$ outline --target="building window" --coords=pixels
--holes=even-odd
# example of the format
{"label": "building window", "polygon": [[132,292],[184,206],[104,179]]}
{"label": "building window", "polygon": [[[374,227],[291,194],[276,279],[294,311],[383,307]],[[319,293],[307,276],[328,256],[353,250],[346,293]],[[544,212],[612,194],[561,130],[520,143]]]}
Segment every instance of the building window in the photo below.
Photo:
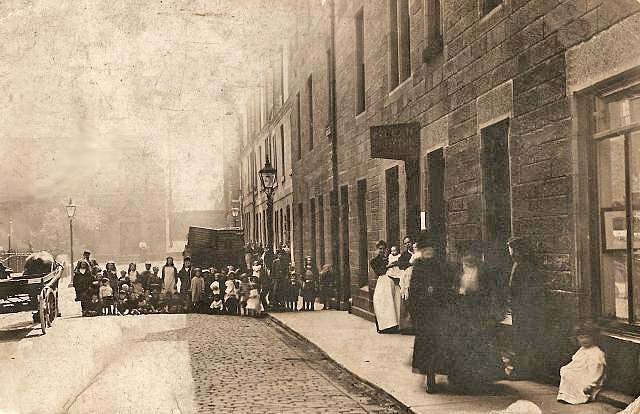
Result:
{"label": "building window", "polygon": [[278,176],[280,171],[278,169],[278,155],[277,140],[275,135],[274,135],[270,137],[271,143],[270,147],[272,160],[273,165],[276,170],[276,177]]}
{"label": "building window", "polygon": [[291,234],[290,236],[291,228],[291,209],[289,205],[288,204],[286,208],[285,223],[285,242],[286,242],[288,246],[290,246]]}
{"label": "building window", "polygon": [[442,52],[443,48],[443,23],[441,5],[440,0],[425,0],[425,31],[426,35],[425,56],[425,60],[428,60]]}
{"label": "building window", "polygon": [[311,198],[310,201],[310,216],[309,214],[310,220],[309,226],[310,234],[310,255],[313,259],[314,263],[318,264],[317,263],[317,251],[316,253],[317,245],[317,227],[316,204],[315,199]]}
{"label": "building window", "polygon": [[481,5],[481,9],[482,15],[486,15],[502,4],[503,0],[480,0]]}
{"label": "building window", "polygon": [[326,58],[327,66],[326,64],[327,73],[326,71],[327,79],[327,118],[330,122],[332,118],[331,110],[332,106],[332,90],[333,92],[332,84],[331,61],[331,50],[329,47],[326,51]]}
{"label": "building window", "polygon": [[408,79],[411,74],[410,45],[410,24],[408,0],[389,0],[389,48],[390,58],[389,89],[393,91],[399,84]]}
{"label": "building window", "polygon": [[359,252],[359,286],[362,287],[368,285],[368,253],[367,220],[367,211],[366,207],[367,191],[367,182],[365,178],[357,182],[357,199],[358,219],[359,233],[358,231],[359,244],[358,248]]}
{"label": "building window", "polygon": [[297,159],[302,159],[302,145],[301,122],[301,99],[299,91],[296,95],[296,114],[297,120],[296,124],[297,128]]}
{"label": "building window", "polygon": [[365,111],[365,70],[364,47],[364,10],[362,8],[355,16],[355,55],[356,60],[355,65],[356,101],[356,115]]}
{"label": "building window", "polygon": [[613,91],[600,90],[601,95],[593,98],[594,120],[592,124],[595,165],[597,172],[597,209],[594,213],[599,223],[596,228],[600,235],[599,251],[600,283],[602,312],[605,317],[632,324],[637,323],[640,319],[640,120],[640,88],[637,83],[630,88],[625,89],[613,84]]}
{"label": "building window", "polygon": [[307,82],[307,103],[308,125],[309,145],[309,149],[312,150],[314,146],[314,128],[313,109],[314,105],[313,98],[313,80],[312,75],[309,75]]}
{"label": "building window", "polygon": [[321,194],[318,198],[318,221],[319,237],[318,241],[319,247],[318,265],[324,265],[326,260],[325,251],[325,243],[324,238],[325,234],[324,229],[325,224],[324,217],[324,198]]}
{"label": "building window", "polygon": [[284,181],[286,176],[285,153],[285,143],[284,130],[284,126],[282,123],[280,126],[280,138],[281,158],[282,176]]}
{"label": "building window", "polygon": [[485,237],[487,241],[496,242],[496,245],[503,245],[511,236],[511,194],[510,165],[508,136],[509,132],[509,123],[508,119],[482,129],[482,165],[484,181],[483,186],[485,205]]}

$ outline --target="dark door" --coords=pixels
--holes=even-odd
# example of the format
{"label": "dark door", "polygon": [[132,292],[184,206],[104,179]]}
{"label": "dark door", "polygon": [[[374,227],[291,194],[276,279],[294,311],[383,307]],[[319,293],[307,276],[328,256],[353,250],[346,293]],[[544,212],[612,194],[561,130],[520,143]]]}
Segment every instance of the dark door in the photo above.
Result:
{"label": "dark door", "polygon": [[349,233],[349,195],[348,186],[345,185],[340,188],[341,215],[342,239],[341,254],[342,252],[342,274],[341,285],[343,293],[343,302],[346,304],[351,296],[351,276],[350,272],[349,243],[350,234]]}
{"label": "dark door", "polygon": [[427,186],[426,194],[427,198],[426,202],[428,217],[427,229],[437,235],[440,241],[440,252],[444,254],[444,249],[446,245],[446,227],[444,185],[445,167],[444,150],[441,148],[429,153],[426,158],[426,168],[427,176],[425,181]]}
{"label": "dark door", "polygon": [[396,166],[385,171],[386,197],[386,227],[387,241],[389,246],[400,246],[400,232],[399,199],[398,167]]}

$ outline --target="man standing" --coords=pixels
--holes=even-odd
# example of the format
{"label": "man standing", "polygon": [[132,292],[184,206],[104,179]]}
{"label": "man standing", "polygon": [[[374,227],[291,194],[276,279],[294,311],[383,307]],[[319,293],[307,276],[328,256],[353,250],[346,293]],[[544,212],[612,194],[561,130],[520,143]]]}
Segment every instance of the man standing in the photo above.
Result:
{"label": "man standing", "polygon": [[86,262],[89,268],[93,267],[92,266],[91,260],[90,257],[91,253],[89,250],[85,250],[83,253],[83,258],[78,261],[77,263],[74,271],[78,269],[80,264],[80,262]]}

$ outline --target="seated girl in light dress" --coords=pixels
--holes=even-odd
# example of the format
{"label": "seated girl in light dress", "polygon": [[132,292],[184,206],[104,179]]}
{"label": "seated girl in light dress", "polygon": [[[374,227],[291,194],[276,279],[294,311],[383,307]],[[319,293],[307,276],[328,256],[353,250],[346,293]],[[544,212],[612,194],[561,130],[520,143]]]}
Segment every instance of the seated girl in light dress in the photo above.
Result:
{"label": "seated girl in light dress", "polygon": [[573,355],[571,362],[560,369],[561,378],[557,400],[571,404],[580,404],[594,400],[601,389],[605,378],[605,369],[606,365],[605,354],[597,345],[597,341],[599,334],[597,326],[590,322],[586,322],[576,328],[575,336],[580,346],[577,352]]}

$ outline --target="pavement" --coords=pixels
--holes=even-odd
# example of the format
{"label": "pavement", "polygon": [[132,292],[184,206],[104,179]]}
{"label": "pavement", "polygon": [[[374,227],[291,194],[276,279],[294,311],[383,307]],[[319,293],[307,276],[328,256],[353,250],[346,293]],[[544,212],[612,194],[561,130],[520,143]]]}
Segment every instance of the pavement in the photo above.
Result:
{"label": "pavement", "polygon": [[306,413],[396,413],[404,411],[399,404],[327,358],[322,351],[276,324],[270,319],[220,315],[172,314],[121,316],[81,317],[79,304],[73,301],[73,289],[66,288],[69,280],[63,280],[60,286],[62,316],[43,336],[28,312],[0,316],[0,414],[38,414],[167,413]]}
{"label": "pavement", "polygon": [[[503,410],[517,400],[527,400],[533,402],[546,414],[604,414],[620,412],[614,406],[601,402],[573,406],[556,402],[557,387],[526,381],[499,381],[491,395],[473,396],[458,395],[448,390],[437,394],[426,394],[424,386],[424,376],[412,373],[411,364],[414,337],[396,334],[378,334],[373,323],[345,312],[329,310],[308,312],[274,313],[270,315],[273,320],[304,338],[323,351],[327,356],[365,382],[387,393],[394,398],[409,412],[420,414],[486,414],[496,410]],[[438,376],[437,380],[438,384],[446,384],[446,376]]]}

